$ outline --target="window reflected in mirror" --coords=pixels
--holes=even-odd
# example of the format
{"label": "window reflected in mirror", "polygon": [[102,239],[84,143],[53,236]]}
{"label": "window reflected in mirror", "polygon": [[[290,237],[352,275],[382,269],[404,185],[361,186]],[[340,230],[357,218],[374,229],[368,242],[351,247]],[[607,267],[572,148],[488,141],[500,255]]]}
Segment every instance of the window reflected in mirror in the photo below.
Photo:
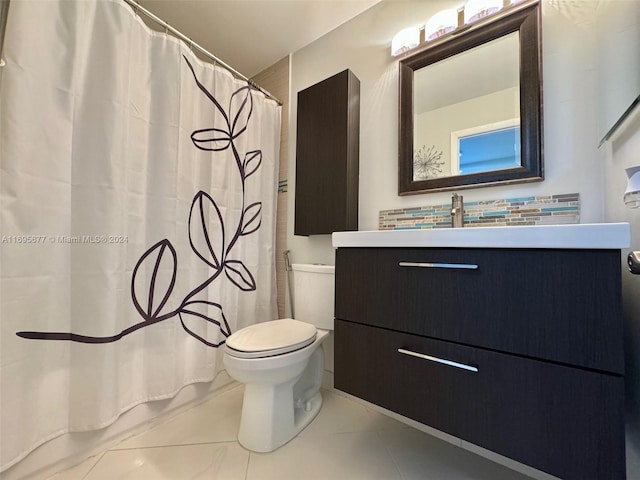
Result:
{"label": "window reflected in mirror", "polygon": [[452,166],[452,173],[460,175],[521,167],[519,118],[493,124],[485,125],[462,131],[452,132],[451,136]]}

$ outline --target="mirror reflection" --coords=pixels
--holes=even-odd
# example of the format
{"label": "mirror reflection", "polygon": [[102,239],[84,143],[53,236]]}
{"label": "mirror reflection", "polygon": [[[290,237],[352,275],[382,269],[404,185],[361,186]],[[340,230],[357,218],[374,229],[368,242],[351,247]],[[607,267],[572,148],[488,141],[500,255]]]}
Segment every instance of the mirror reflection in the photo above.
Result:
{"label": "mirror reflection", "polygon": [[519,31],[509,34],[414,71],[414,88],[413,179],[420,180],[521,167],[520,154]]}

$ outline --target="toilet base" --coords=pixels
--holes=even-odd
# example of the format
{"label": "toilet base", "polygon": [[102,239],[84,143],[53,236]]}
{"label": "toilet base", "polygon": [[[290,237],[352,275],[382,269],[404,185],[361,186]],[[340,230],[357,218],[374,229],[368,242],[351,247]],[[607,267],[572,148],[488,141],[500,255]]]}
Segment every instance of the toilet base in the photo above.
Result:
{"label": "toilet base", "polygon": [[[254,452],[265,453],[273,451],[295,438],[317,415],[321,408],[323,399],[319,391],[307,403],[309,410],[303,406],[294,408],[291,395],[284,395],[271,389],[271,393],[267,392],[257,392],[254,385],[246,385],[240,429],[238,435],[238,441],[243,447]],[[278,402],[277,414],[273,416],[273,405]],[[272,412],[266,412],[260,408],[271,408]],[[282,408],[285,403],[287,408]]]}
{"label": "toilet base", "polygon": [[288,442],[309,425],[319,412],[323,402],[320,390],[324,361],[324,352],[321,345],[317,345],[302,372],[290,380],[280,384],[251,382],[245,384],[245,388],[238,440],[241,445],[252,451],[264,453],[273,451]]}

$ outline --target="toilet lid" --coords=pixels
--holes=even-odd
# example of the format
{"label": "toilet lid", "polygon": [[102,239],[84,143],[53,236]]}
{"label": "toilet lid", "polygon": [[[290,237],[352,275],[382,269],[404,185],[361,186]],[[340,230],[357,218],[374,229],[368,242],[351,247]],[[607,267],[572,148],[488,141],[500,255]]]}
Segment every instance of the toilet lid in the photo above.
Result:
{"label": "toilet lid", "polygon": [[244,358],[258,358],[279,355],[297,350],[314,342],[316,337],[316,326],[292,319],[281,319],[257,324],[239,330],[227,338],[226,343],[229,353],[234,356]]}

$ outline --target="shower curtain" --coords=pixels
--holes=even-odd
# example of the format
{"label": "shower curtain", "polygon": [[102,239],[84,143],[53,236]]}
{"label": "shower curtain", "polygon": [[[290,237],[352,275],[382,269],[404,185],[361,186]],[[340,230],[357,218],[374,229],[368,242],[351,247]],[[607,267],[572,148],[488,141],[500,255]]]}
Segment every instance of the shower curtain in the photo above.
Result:
{"label": "shower curtain", "polygon": [[280,106],[222,68],[200,61],[182,41],[149,29],[124,2],[114,0],[12,0],[4,52],[7,65],[0,71],[0,403],[0,471],[12,466],[40,444],[65,433],[103,428],[136,404],[172,396],[189,383],[211,381],[222,368],[220,347],[230,333],[249,324],[276,318],[274,253]]}

